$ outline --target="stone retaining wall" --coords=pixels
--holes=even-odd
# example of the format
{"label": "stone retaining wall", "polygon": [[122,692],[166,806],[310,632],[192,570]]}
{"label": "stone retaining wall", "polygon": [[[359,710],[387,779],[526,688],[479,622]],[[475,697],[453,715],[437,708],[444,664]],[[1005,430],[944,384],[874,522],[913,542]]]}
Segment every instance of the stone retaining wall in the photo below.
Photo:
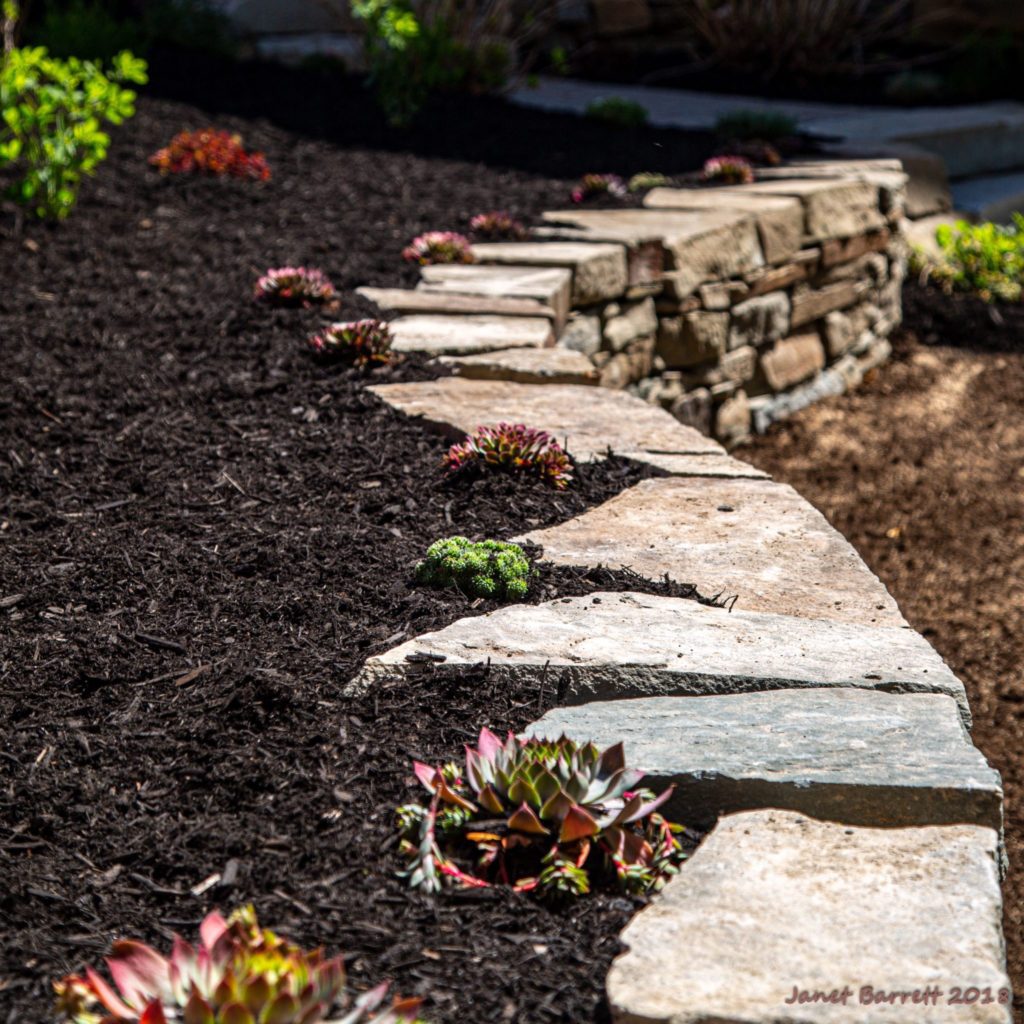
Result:
{"label": "stone retaining wall", "polygon": [[903,232],[906,177],[897,160],[808,161],[763,171],[754,184],[728,187],[656,188],[647,194],[643,209],[566,209],[547,212],[530,241],[474,245],[475,266],[428,266],[416,292],[364,288],[363,295],[403,315],[392,323],[402,351],[434,352],[463,376],[555,383],[591,383],[629,391],[671,412],[679,420],[731,445],[820,398],[844,392],[890,356],[887,336],[901,320],[901,291],[908,249]]}
{"label": "stone retaining wall", "polygon": [[[505,607],[411,639],[369,660],[345,691],[370,694],[378,686],[405,686],[427,695],[433,682],[484,662],[499,680],[545,680],[561,700],[526,732],[625,745],[627,756],[657,791],[673,783],[672,816],[712,831],[676,878],[629,923],[606,984],[614,1024],[692,1024],[730,1020],[754,1024],[860,1024],[962,1021],[1008,1024],[1012,1015],[1001,928],[1002,794],[1000,778],[970,741],[970,714],[963,686],[923,637],[910,630],[891,596],[843,538],[797,493],[729,455],[715,442],[637,397],[584,385],[528,384],[457,377],[372,388],[379,398],[439,433],[456,437],[479,422],[520,421],[568,438],[580,459],[600,458],[609,448],[664,471],[573,520],[516,538],[542,546],[545,559],[561,564],[631,566],[644,575],[693,582],[703,592],[736,595],[731,609],[640,593],[609,593]],[[590,300],[599,281],[621,280],[626,268],[600,249],[588,272],[575,280]],[[530,288],[537,293],[568,282],[547,270]]]}

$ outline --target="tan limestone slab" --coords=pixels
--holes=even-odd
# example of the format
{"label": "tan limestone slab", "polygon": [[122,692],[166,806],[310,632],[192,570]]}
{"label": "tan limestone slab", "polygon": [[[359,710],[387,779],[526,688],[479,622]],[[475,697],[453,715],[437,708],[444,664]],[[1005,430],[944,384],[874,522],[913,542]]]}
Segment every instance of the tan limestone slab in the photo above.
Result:
{"label": "tan limestone slab", "polygon": [[719,478],[770,479],[770,475],[750,464],[728,455],[706,454],[701,455],[632,451],[624,451],[616,453],[651,466],[667,474],[677,476]]}
{"label": "tan limestone slab", "polygon": [[476,261],[485,264],[522,265],[569,268],[573,273],[572,300],[573,305],[585,305],[622,296],[629,283],[625,246],[613,243],[587,242],[509,242],[505,243],[478,243],[471,248]]}
{"label": "tan limestone slab", "polygon": [[520,348],[468,355],[440,356],[438,362],[450,368],[457,376],[485,380],[503,380],[529,384],[574,384],[598,386],[599,372],[584,354],[568,349],[555,347],[539,349]]}
{"label": "tan limestone slab", "polygon": [[451,295],[467,295],[496,298],[531,298],[554,310],[556,327],[560,332],[567,320],[571,303],[572,287],[572,270],[561,267],[456,265],[433,265],[420,268],[421,279],[416,290]]}
{"label": "tan limestone slab", "polygon": [[604,458],[609,449],[622,453],[645,452],[700,455],[725,455],[724,449],[713,440],[679,423],[670,414],[624,392],[577,385],[538,386],[502,381],[486,381],[451,377],[430,381],[373,386],[369,389],[388,404],[411,416],[421,416],[426,424],[453,438],[460,438],[482,425],[502,422],[523,423],[552,433],[559,441],[567,441],[570,454],[582,461]]}
{"label": "tan limestone slab", "polygon": [[972,824],[1001,831],[1003,790],[999,774],[990,767],[965,730],[955,700],[943,694],[895,694],[855,687],[805,687],[708,696],[639,698],[553,708],[525,731],[527,735],[548,739],[566,735],[595,743],[600,749],[623,741],[628,763],[645,773],[644,785],[657,792],[674,787],[664,812],[668,818],[706,829],[722,814],[768,807],[786,809],[846,824],[879,827]]}
{"label": "tan limestone slab", "polygon": [[464,618],[368,659],[346,692],[363,692],[378,680],[413,678],[426,673],[439,678],[485,661],[496,676],[514,685],[548,672],[557,683],[561,702],[568,705],[630,701],[643,697],[703,696],[809,688],[855,688],[905,694],[942,694],[955,703],[965,726],[971,722],[964,686],[922,636],[907,628],[879,627],[710,607],[691,600],[639,593],[598,593],[531,605],[510,605],[479,616]]}
{"label": "tan limestone slab", "polygon": [[735,595],[737,609],[872,625],[906,626],[893,598],[843,537],[829,525],[823,516],[790,486],[770,481],[671,477],[642,481],[604,504],[558,526],[530,532],[517,539],[543,546],[545,559],[564,565],[626,566],[652,579],[668,574],[676,581],[695,584],[703,595]]}
{"label": "tan limestone slab", "polygon": [[419,353],[435,355],[476,353],[516,347],[545,347],[554,344],[554,334],[550,319],[535,317],[514,317],[479,315],[452,316],[430,315],[409,315],[390,321],[394,350],[401,353]]}
{"label": "tan limestone slab", "polygon": [[480,314],[555,318],[555,309],[537,299],[526,297],[476,296],[445,292],[433,292],[420,289],[409,290],[393,288],[362,287],[357,290],[357,295],[367,299],[382,308],[401,314],[469,315]]}
{"label": "tan limestone slab", "polygon": [[[1002,934],[996,830],[974,824],[879,830],[817,821],[789,811],[761,810],[726,816],[665,889],[632,920],[620,936],[627,950],[614,961],[606,985],[615,1024],[1007,1024],[1012,1020],[1009,1002],[1000,1002],[1000,991],[1009,991]],[[954,987],[990,989],[992,1002],[949,1006]],[[876,993],[922,992],[932,987],[942,994],[932,1001],[872,1002]],[[801,992],[841,995],[850,990],[844,1002],[786,1003]]]}
{"label": "tan limestone slab", "polygon": [[797,198],[781,196],[742,195],[729,188],[691,188],[687,189],[660,187],[651,190],[644,199],[644,206],[653,210],[727,211],[754,216],[758,225],[765,261],[771,265],[781,264],[792,258],[799,250],[803,236],[804,218],[802,205]]}
{"label": "tan limestone slab", "polygon": [[879,187],[871,182],[859,180],[838,180],[826,178],[808,178],[764,181],[732,187],[739,193],[748,195],[790,196],[800,199],[804,207],[805,217],[804,231],[806,241],[819,241],[827,239],[853,236],[885,227],[887,220],[880,210]]}

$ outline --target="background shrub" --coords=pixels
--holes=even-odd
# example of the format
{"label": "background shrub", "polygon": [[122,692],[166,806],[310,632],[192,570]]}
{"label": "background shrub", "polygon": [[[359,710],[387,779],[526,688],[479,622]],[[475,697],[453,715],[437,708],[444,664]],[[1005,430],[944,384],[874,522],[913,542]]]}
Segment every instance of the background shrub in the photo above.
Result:
{"label": "background shrub", "polygon": [[586,115],[590,118],[620,127],[643,127],[648,121],[648,112],[641,104],[619,97],[610,97],[591,102],[586,109]]}
{"label": "background shrub", "polygon": [[913,263],[916,270],[948,291],[957,290],[973,292],[986,301],[1020,301],[1024,279],[1024,216],[1014,212],[1011,226],[988,223],[973,225],[961,220],[952,226],[943,224],[936,231],[936,241],[940,251],[938,257],[929,257],[919,252],[914,253]]}

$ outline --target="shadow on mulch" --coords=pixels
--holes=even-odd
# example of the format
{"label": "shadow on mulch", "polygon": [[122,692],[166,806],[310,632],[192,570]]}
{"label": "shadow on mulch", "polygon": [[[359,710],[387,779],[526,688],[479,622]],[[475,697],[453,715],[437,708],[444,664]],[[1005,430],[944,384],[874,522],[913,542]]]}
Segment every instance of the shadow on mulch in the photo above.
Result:
{"label": "shadow on mulch", "polygon": [[908,280],[903,290],[904,322],[913,329],[916,337],[925,344],[953,346],[979,352],[1024,352],[1024,303],[988,303],[973,294],[960,292],[947,294],[939,288]]}

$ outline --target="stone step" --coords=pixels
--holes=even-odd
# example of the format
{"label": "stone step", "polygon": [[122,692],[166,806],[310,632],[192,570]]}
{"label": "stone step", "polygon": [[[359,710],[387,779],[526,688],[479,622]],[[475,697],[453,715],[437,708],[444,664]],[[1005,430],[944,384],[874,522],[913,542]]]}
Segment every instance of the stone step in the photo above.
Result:
{"label": "stone step", "polygon": [[961,179],[952,183],[952,196],[955,207],[970,221],[1006,224],[1012,223],[1014,213],[1024,213],[1024,172],[1018,171],[1010,174],[990,175]]}
{"label": "stone step", "polygon": [[610,243],[568,242],[499,242],[474,244],[472,248],[473,256],[479,263],[515,266],[534,266],[571,269],[573,275],[572,304],[581,306],[622,297],[628,286],[626,246]]}
{"label": "stone step", "polygon": [[493,298],[521,298],[532,299],[553,310],[556,331],[561,333],[569,314],[572,290],[572,270],[562,267],[455,265],[429,265],[421,268],[421,280],[417,287],[417,291],[449,295],[461,295]]}
{"label": "stone step", "polygon": [[[964,686],[924,639],[910,629],[851,625],[845,623],[709,607],[690,600],[639,593],[600,593],[531,605],[511,605],[482,615],[460,619],[443,629],[421,635],[369,660],[351,684],[352,693],[367,690],[378,680],[411,678],[427,672],[444,676],[487,661],[492,674],[511,683],[546,676],[558,687],[560,703],[571,705],[643,697],[716,695],[813,687],[858,688],[881,692],[941,694],[954,701],[966,726],[971,722]],[[430,662],[408,657],[428,653]]]}
{"label": "stone step", "polygon": [[627,950],[613,963],[606,985],[615,1024],[850,1024],[968,1022],[972,1024],[1008,1024],[1012,1019],[1001,924],[997,832],[975,824],[893,829],[862,828],[812,820],[785,810],[763,810],[726,816],[662,893],[632,920],[620,937]]}
{"label": "stone step", "polygon": [[871,625],[906,626],[893,598],[843,537],[828,524],[824,517],[788,485],[760,480],[702,480],[672,477],[643,481],[583,515],[554,527],[527,533],[516,539],[542,546],[545,559],[564,565],[626,566],[652,579],[668,573],[676,581],[694,583],[704,595],[736,595],[738,609]]}
{"label": "stone step", "polygon": [[570,453],[581,462],[604,458],[609,450],[641,460],[647,452],[724,457],[724,450],[717,442],[680,423],[663,410],[623,392],[576,385],[535,386],[510,382],[444,378],[433,381],[373,386],[369,389],[389,405],[411,416],[423,417],[424,423],[457,440],[481,425],[502,422],[522,423],[550,432],[560,441],[567,441]]}
{"label": "stone step", "polygon": [[437,355],[478,353],[517,347],[543,348],[554,344],[555,338],[551,321],[540,317],[473,315],[456,316],[425,315],[402,316],[389,323],[394,338],[393,349],[397,352]]}
{"label": "stone step", "polygon": [[502,380],[528,384],[567,384],[596,386],[599,381],[599,373],[590,360],[579,352],[564,348],[518,348],[478,354],[439,357],[438,362],[451,369],[454,374],[467,378],[485,380]]}
{"label": "stone step", "polygon": [[409,290],[394,288],[360,287],[357,294],[384,309],[400,314],[476,315],[483,314],[506,316],[541,317],[556,320],[555,308],[537,299],[526,297],[482,296],[466,295],[443,291],[437,292],[421,289]]}
{"label": "stone step", "polygon": [[848,824],[887,827],[966,824],[1002,829],[1002,791],[1000,778],[970,741],[953,698],[940,694],[894,694],[855,688],[830,687],[693,697],[658,697],[598,702],[551,710],[526,731],[533,737],[556,738],[563,734],[606,746],[623,741],[629,764],[647,773],[644,784],[659,792],[671,784],[676,787],[665,812],[670,819],[705,829],[725,813],[768,807],[786,809]]}

